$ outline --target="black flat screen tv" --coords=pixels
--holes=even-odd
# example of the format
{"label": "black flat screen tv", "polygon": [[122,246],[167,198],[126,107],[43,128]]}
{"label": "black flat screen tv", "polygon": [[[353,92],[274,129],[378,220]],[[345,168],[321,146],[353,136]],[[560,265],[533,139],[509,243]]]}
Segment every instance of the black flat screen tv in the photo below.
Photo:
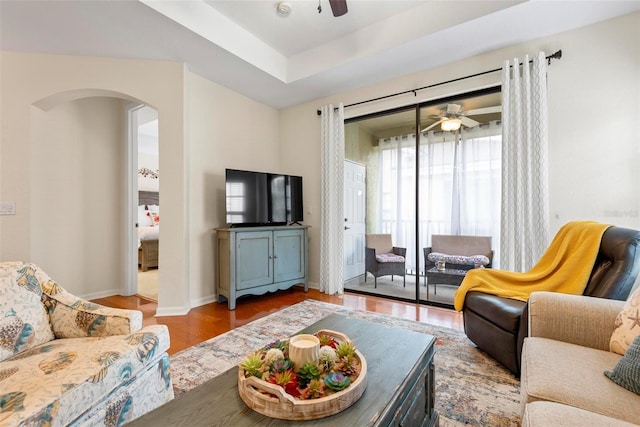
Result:
{"label": "black flat screen tv", "polygon": [[302,177],[289,175],[230,169],[226,169],[226,220],[229,225],[236,226],[287,225],[303,221]]}

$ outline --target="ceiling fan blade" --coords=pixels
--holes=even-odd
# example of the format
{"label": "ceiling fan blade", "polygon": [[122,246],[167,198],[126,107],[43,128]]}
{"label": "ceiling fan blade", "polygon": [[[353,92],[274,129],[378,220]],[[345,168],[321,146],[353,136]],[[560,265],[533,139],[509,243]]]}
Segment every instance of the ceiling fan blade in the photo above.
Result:
{"label": "ceiling fan blade", "polygon": [[475,127],[475,126],[479,125],[479,122],[468,117],[463,116],[459,116],[461,117],[458,117],[461,121],[463,125],[469,128]]}
{"label": "ceiling fan blade", "polygon": [[437,121],[425,128],[421,130],[421,133],[427,132],[428,131],[439,124],[445,120],[445,118],[441,118],[441,119]]}
{"label": "ceiling fan blade", "polygon": [[446,108],[446,112],[450,114],[457,114],[461,112],[461,105],[457,104],[447,104]]}
{"label": "ceiling fan blade", "polygon": [[470,110],[465,113],[467,116],[485,114],[489,114],[502,112],[502,108],[499,104],[498,106],[488,107],[471,110]]}
{"label": "ceiling fan blade", "polygon": [[329,1],[334,17],[338,17],[343,15],[347,13],[348,11],[346,0],[329,0]]}

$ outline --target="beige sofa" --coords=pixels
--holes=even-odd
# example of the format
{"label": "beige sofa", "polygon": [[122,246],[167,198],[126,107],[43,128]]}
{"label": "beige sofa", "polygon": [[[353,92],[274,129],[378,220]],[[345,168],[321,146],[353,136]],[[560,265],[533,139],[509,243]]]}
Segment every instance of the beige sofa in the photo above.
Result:
{"label": "beige sofa", "polygon": [[0,426],[27,426],[36,425],[59,426],[119,426],[157,407],[173,398],[168,355],[169,335],[166,325],[153,325],[143,329],[141,311],[116,309],[98,305],[74,296],[65,290],[36,265],[22,262],[2,262],[0,266]]}
{"label": "beige sofa", "polygon": [[529,337],[525,339],[522,355],[521,376],[521,410],[523,426],[627,426],[640,424],[640,396],[620,386],[606,376],[603,372],[612,370],[623,356],[609,351],[609,344],[616,318],[625,303],[621,301],[545,292],[536,292],[531,295],[529,302]]}

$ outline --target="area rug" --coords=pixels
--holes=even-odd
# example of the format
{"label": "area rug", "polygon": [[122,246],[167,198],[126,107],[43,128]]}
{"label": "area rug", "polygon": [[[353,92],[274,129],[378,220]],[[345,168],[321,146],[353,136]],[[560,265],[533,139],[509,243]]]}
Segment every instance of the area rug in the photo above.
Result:
{"label": "area rug", "polygon": [[519,426],[519,381],[507,370],[474,346],[463,333],[455,330],[380,314],[351,309],[341,306],[313,300],[306,300],[184,350],[171,356],[171,371],[176,397],[183,393],[237,365],[248,353],[277,339],[285,339],[312,324],[331,314],[339,314],[347,317],[370,321],[436,336],[435,366],[436,370],[436,409],[440,417],[440,426]]}

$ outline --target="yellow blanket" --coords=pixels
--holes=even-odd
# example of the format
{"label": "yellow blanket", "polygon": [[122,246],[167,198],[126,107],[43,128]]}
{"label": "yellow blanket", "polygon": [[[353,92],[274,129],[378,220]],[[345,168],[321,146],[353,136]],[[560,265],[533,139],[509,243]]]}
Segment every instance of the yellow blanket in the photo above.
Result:
{"label": "yellow blanket", "polygon": [[471,290],[478,291],[519,300],[527,301],[531,292],[538,291],[548,291],[572,294],[582,294],[589,278],[598,253],[602,235],[610,225],[589,221],[578,221],[568,223],[561,228],[542,257],[532,269],[525,273],[488,269],[474,269],[469,271],[454,296],[454,306],[457,311],[462,311],[466,293]]}

